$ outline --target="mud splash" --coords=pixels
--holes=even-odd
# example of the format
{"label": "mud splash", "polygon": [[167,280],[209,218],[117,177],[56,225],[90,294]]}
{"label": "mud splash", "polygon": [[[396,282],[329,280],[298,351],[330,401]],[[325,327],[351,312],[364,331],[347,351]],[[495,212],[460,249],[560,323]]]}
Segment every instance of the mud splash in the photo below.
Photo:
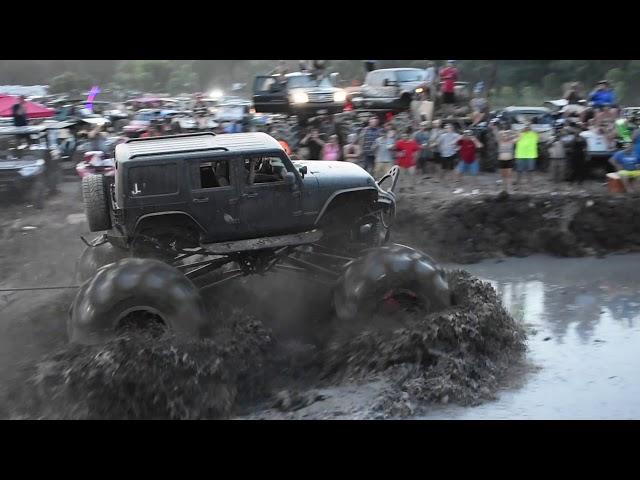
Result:
{"label": "mud splash", "polygon": [[491,398],[503,373],[523,356],[525,334],[520,326],[507,314],[490,285],[473,278],[464,271],[449,272],[449,279],[457,304],[444,311],[427,315],[403,313],[390,318],[375,318],[355,335],[334,325],[332,337],[314,345],[278,338],[261,320],[241,309],[235,309],[225,317],[215,338],[205,341],[186,341],[161,333],[127,333],[106,345],[94,347],[70,345],[25,369],[23,381],[12,392],[11,404],[21,406],[10,413],[10,418],[101,419],[177,419],[228,418],[235,414],[254,411],[261,405],[284,411],[293,410],[324,399],[312,389],[325,386],[365,382],[382,376],[394,386],[371,410],[374,417],[394,417],[412,415],[431,402],[473,404]]}

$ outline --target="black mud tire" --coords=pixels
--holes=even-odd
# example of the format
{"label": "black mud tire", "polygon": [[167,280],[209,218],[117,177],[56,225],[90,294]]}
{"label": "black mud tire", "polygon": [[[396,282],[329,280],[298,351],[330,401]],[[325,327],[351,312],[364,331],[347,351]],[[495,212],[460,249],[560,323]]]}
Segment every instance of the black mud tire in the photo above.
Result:
{"label": "black mud tire", "polygon": [[375,313],[379,313],[388,295],[410,296],[415,306],[426,312],[438,311],[450,306],[452,299],[445,273],[432,258],[422,252],[399,244],[390,245],[371,249],[348,265],[336,285],[333,298],[336,315],[343,323],[372,318]]}
{"label": "black mud tire", "polygon": [[177,335],[193,338],[203,338],[211,335],[211,324],[208,318],[203,300],[196,286],[178,270],[158,260],[128,258],[101,268],[93,278],[83,284],[77,294],[71,307],[67,330],[71,342],[86,344],[99,344],[114,339],[134,314],[141,318],[152,316],[160,321],[163,327],[170,330]]}
{"label": "black mud tire", "polygon": [[107,230],[111,228],[111,221],[108,204],[108,195],[107,182],[103,175],[90,175],[82,178],[82,194],[85,207],[86,217],[89,225],[90,231],[97,232]]}
{"label": "black mud tire", "polygon": [[128,256],[128,252],[109,243],[105,243],[95,247],[87,246],[83,252],[78,262],[76,270],[76,278],[79,283],[83,283],[93,277],[101,267],[122,260]]}

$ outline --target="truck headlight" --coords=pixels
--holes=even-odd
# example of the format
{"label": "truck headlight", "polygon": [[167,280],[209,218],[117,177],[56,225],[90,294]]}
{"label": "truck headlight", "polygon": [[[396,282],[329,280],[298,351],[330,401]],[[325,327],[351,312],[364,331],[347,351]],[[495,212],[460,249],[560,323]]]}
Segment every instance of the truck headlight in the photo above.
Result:
{"label": "truck headlight", "polygon": [[342,90],[341,90],[334,92],[334,102],[344,102],[346,99],[346,92]]}
{"label": "truck headlight", "polygon": [[302,91],[297,91],[292,93],[291,100],[292,98],[293,103],[297,104],[308,103],[309,99],[307,93],[306,93]]}
{"label": "truck headlight", "polygon": [[35,175],[41,173],[44,169],[44,160],[40,159],[35,164],[26,166],[20,169],[18,172],[21,176],[26,177]]}

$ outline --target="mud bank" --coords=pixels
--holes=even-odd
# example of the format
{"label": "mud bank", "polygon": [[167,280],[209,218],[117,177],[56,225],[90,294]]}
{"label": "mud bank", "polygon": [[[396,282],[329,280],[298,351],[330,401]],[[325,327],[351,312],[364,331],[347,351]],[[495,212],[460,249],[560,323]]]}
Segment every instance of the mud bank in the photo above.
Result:
{"label": "mud bank", "polygon": [[415,414],[431,403],[476,404],[491,398],[508,367],[522,359],[525,333],[503,308],[491,286],[461,271],[449,272],[449,279],[457,304],[444,311],[427,315],[404,312],[360,326],[357,335],[333,323],[330,337],[316,343],[294,342],[279,335],[269,326],[270,320],[236,309],[222,320],[215,338],[205,341],[185,341],[160,333],[127,333],[109,344],[93,347],[70,345],[25,368],[22,379],[14,385],[4,404],[2,416],[13,418],[142,419],[165,419],[226,418],[241,415],[263,418],[292,417],[291,413],[325,399],[315,393],[317,388],[364,383],[381,379],[390,387],[366,409],[370,418],[400,417]]}
{"label": "mud bank", "polygon": [[544,253],[566,257],[576,257],[617,252],[625,253],[640,251],[640,196],[625,196],[565,194],[546,193],[533,195],[528,194],[469,196],[453,200],[438,202],[417,197],[405,197],[400,200],[394,234],[395,241],[408,242],[436,256],[439,260],[470,263],[486,258],[511,256],[522,257],[537,253]]}

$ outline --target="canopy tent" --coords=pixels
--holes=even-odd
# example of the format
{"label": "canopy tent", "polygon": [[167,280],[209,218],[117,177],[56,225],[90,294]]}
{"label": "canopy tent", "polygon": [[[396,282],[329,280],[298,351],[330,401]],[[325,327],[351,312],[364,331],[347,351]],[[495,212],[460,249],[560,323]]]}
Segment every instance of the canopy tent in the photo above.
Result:
{"label": "canopy tent", "polygon": [[[25,101],[26,105],[27,117],[30,119],[48,118],[55,116],[55,110],[48,108],[36,103],[28,101]],[[19,97],[7,95],[0,95],[0,117],[10,117],[13,115],[12,106],[19,102]]]}

